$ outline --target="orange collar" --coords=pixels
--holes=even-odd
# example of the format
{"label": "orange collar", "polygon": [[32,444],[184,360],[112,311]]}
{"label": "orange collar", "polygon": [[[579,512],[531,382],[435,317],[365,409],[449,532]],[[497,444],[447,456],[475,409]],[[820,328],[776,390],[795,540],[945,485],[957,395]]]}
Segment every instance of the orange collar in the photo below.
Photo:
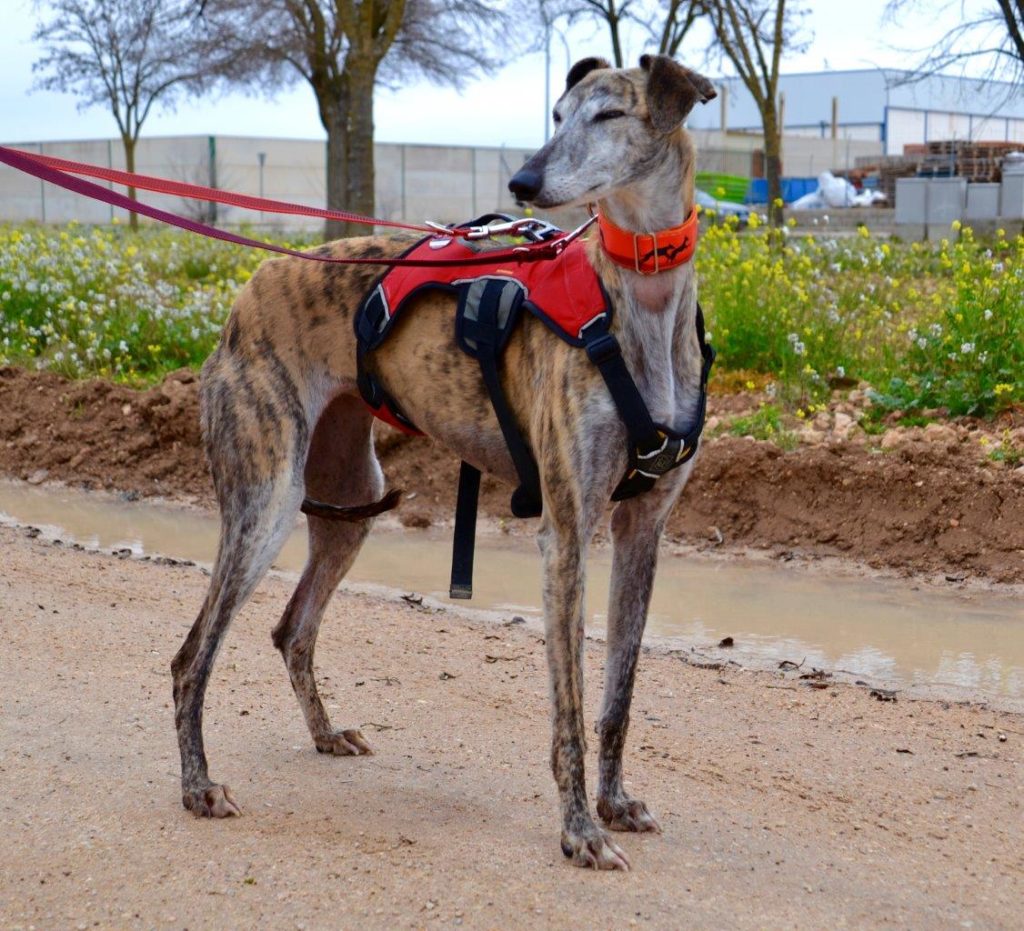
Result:
{"label": "orange collar", "polygon": [[688,217],[678,226],[653,233],[635,233],[620,228],[602,214],[598,217],[600,238],[604,251],[613,262],[644,275],[651,275],[683,265],[693,257],[698,237],[698,219],[696,209],[692,209]]}

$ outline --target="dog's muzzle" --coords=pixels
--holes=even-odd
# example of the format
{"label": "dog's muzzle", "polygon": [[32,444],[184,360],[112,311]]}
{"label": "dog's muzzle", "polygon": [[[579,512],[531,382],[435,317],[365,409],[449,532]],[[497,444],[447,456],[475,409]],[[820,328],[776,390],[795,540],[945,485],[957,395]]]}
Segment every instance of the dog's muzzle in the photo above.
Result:
{"label": "dog's muzzle", "polygon": [[524,165],[509,181],[508,188],[517,201],[529,202],[535,199],[543,187],[543,173]]}

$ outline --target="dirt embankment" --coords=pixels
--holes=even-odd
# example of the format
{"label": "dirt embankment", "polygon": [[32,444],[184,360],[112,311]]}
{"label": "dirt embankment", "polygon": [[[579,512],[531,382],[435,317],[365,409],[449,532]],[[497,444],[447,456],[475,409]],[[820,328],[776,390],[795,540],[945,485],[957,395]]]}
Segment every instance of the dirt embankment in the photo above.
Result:
{"label": "dirt embankment", "polygon": [[[669,536],[707,547],[763,548],[781,556],[841,556],[877,567],[983,577],[1004,582],[1024,582],[1024,473],[990,459],[978,441],[979,430],[969,423],[890,431],[883,437],[867,437],[845,414],[819,415],[821,430],[807,429],[810,440],[788,453],[771,443],[730,436],[708,438],[693,477],[668,525]],[[59,480],[81,486],[115,489],[135,495],[161,495],[207,502],[213,497],[199,435],[196,376],[186,371],[172,374],[161,385],[141,393],[100,381],[70,382],[55,375],[0,368],[0,472],[32,481]],[[383,431],[377,446],[390,483],[411,493],[398,514],[409,526],[423,526],[452,518],[458,461],[429,442]],[[508,489],[485,479],[482,512],[494,518],[508,517]],[[750,398],[712,397],[712,415],[751,406]]]}

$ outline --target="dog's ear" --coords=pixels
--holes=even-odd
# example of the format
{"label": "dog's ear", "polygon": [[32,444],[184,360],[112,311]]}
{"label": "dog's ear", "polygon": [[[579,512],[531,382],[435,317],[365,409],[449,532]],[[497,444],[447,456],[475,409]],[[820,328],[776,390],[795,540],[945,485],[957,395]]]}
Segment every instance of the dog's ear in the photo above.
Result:
{"label": "dog's ear", "polygon": [[701,75],[682,66],[668,56],[656,55],[643,55],[640,59],[640,66],[647,74],[646,96],[650,118],[656,130],[666,133],[676,129],[697,102],[706,103],[717,96],[715,89],[709,80]]}
{"label": "dog's ear", "polygon": [[611,68],[610,63],[605,59],[597,57],[589,57],[579,61],[573,65],[567,75],[565,92],[567,92],[592,71],[599,69]]}

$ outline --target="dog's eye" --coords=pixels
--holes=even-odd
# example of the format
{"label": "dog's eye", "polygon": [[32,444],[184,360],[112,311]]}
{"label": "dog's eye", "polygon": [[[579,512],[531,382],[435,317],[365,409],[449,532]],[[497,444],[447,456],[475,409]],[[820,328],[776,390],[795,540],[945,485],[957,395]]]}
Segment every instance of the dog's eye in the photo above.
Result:
{"label": "dog's eye", "polygon": [[601,122],[618,118],[623,117],[626,115],[624,111],[620,110],[606,110],[595,115],[594,122]]}
{"label": "dog's eye", "polygon": [[557,125],[561,123],[562,119],[561,115],[557,111],[553,111],[552,116],[553,124]]}

